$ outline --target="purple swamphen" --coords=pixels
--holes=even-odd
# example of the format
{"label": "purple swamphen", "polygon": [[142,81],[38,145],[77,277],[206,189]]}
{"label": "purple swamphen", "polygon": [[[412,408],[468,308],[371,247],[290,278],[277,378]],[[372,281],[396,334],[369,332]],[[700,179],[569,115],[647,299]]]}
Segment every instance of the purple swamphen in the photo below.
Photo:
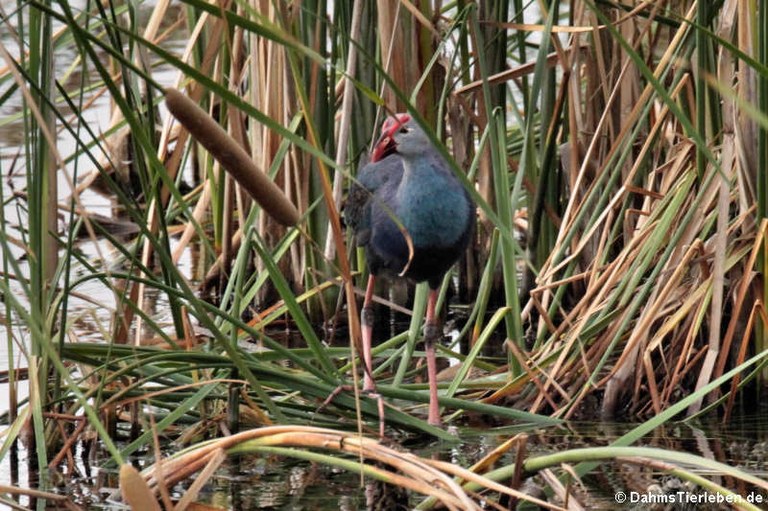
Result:
{"label": "purple swamphen", "polygon": [[[371,345],[373,322],[372,300],[375,280],[378,275],[403,277],[415,282],[428,281],[429,292],[424,333],[430,396],[428,421],[432,426],[441,424],[438,402],[435,343],[440,333],[435,311],[439,285],[447,271],[459,260],[467,247],[474,231],[476,208],[469,195],[444,159],[418,124],[407,114],[398,114],[384,121],[381,135],[372,152],[371,161],[362,167],[350,191],[345,208],[345,221],[354,231],[356,245],[364,247],[370,273],[361,314],[364,367],[364,392],[375,393],[375,383],[371,375],[372,366]],[[379,410],[383,417],[383,406],[380,401]]]}

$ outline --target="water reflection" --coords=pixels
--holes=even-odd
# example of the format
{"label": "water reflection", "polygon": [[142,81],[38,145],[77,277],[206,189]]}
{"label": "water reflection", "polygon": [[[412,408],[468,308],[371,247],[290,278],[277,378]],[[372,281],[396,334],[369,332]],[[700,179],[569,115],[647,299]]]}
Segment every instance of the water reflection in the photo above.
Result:
{"label": "water reflection", "polygon": [[[109,95],[101,92],[101,78],[92,65],[83,66],[82,61],[72,58],[76,53],[71,40],[60,39],[55,35],[54,73],[61,86],[70,91],[74,104],[83,110],[77,113],[58,96],[56,106],[58,115],[56,149],[66,162],[65,172],[57,173],[60,210],[59,230],[65,240],[72,224],[83,215],[70,213],[73,185],[94,169],[94,163],[81,146],[88,143],[95,159],[107,159],[100,137],[109,129],[112,114]],[[19,244],[10,243],[7,250],[0,250],[0,268],[9,261],[18,264],[18,278],[26,279],[29,272],[24,248],[28,204],[25,198],[27,179],[26,147],[27,135],[23,114],[23,94],[9,79],[0,82],[0,95],[4,96],[0,110],[0,169],[5,235]],[[91,277],[94,271],[114,271],[120,269],[121,255],[105,238],[84,236],[77,240],[76,251],[91,267],[82,264],[73,257],[69,262],[69,281],[73,291],[68,295],[66,324],[68,341],[101,343],[112,335],[116,296],[106,282]],[[97,444],[77,444],[73,456],[67,456],[52,474],[51,480],[37,480],[48,475],[48,470],[34,467],[35,454],[21,444],[0,459],[0,484],[29,488],[42,488],[71,495],[72,500],[91,510],[92,504],[108,508],[107,496],[117,485],[114,471],[95,467]],[[27,326],[17,317],[12,317],[9,329],[0,327],[0,365],[25,368],[28,362],[24,356],[29,336]],[[25,7],[21,14],[27,17],[27,5],[13,0],[0,0],[0,11],[4,16],[0,25],[0,44],[17,60],[25,48],[13,28],[18,21],[16,10]],[[79,205],[103,222],[120,220],[121,212],[115,199],[86,187],[78,193]],[[153,289],[146,289],[147,314],[162,326],[170,323],[169,308],[165,294]],[[193,248],[183,254],[177,266],[185,277],[195,279],[200,264]],[[161,85],[170,85],[178,78],[178,71],[170,66],[157,66],[153,63],[152,75]],[[186,35],[180,31],[172,31],[164,43],[166,49],[180,53],[186,42]],[[6,420],[11,404],[9,383],[0,382],[0,412]],[[155,1],[133,4],[139,23],[146,22],[154,7]],[[161,30],[168,29],[185,7],[177,3],[171,6],[163,20]],[[11,280],[11,292],[24,308],[30,303],[26,292],[17,281]],[[19,401],[25,401],[29,391],[27,379],[20,379],[15,390]],[[95,5],[84,0],[74,0],[67,4],[76,12]],[[35,508],[38,503],[24,495],[14,499],[24,507]],[[120,237],[111,223],[112,233],[118,236],[118,243],[129,243],[129,239]],[[63,27],[57,21],[53,31]],[[124,234],[134,236],[136,230]],[[177,242],[171,239],[172,249]]]}
{"label": "water reflection", "polygon": [[[332,467],[273,456],[242,456],[229,458],[203,489],[198,501],[224,509],[243,511],[261,509],[312,509],[316,510],[363,509],[372,495],[383,499],[382,486],[369,480],[361,488],[359,475]],[[768,478],[768,423],[765,414],[751,413],[724,425],[716,417],[695,425],[676,423],[657,429],[636,445],[694,454],[744,469],[762,479]],[[616,509],[615,496],[619,491],[642,496],[654,491],[680,492],[699,491],[658,470],[637,464],[606,462],[583,479],[584,487],[574,486],[577,496],[586,509],[603,510]],[[117,487],[114,468],[100,468],[108,459],[93,457],[98,451],[79,444],[73,457],[62,461],[46,487],[71,496],[73,501],[90,509],[116,510],[124,508],[107,498]],[[575,422],[556,427],[528,431],[525,446],[526,458],[584,447],[604,446],[632,429],[634,424],[596,422]],[[465,427],[457,430],[462,441],[456,445],[411,438],[409,449],[421,456],[448,461],[461,466],[471,466],[521,430],[520,425],[486,429]],[[20,445],[18,456],[7,456],[0,467],[0,483],[35,488],[37,470],[29,465],[31,454]],[[728,476],[698,471],[709,479],[743,495],[756,492],[768,499],[768,495]],[[513,464],[518,451],[511,448],[496,462],[495,467]],[[152,462],[150,453],[139,453],[133,461],[140,467]],[[535,478],[523,484],[532,491],[542,482]],[[187,487],[182,484],[172,489],[171,494],[180,497]],[[18,497],[19,505],[34,505],[28,497]],[[410,506],[416,505],[421,497],[410,495]],[[637,509],[668,509],[650,506]],[[696,509],[716,509],[705,506]]]}

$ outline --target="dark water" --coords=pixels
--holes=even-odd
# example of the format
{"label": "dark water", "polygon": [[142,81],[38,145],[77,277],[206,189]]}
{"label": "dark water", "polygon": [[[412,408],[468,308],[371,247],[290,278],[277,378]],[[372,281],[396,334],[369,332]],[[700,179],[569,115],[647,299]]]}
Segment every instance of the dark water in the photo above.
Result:
{"label": "dark water", "polygon": [[[209,485],[201,500],[230,509],[291,509],[295,510],[324,509],[364,509],[366,505],[366,492],[371,493],[372,482],[368,482],[361,487],[359,475],[341,472],[335,469],[288,460],[236,459],[224,470],[224,474]],[[768,478],[768,422],[765,414],[743,416],[724,426],[713,420],[698,425],[674,424],[655,431],[638,445],[691,453],[745,469],[761,478]],[[617,509],[616,495],[620,492],[641,497],[653,484],[675,493],[681,491],[695,495],[695,490],[661,473],[624,464],[605,463],[584,479],[585,487],[576,492],[586,509]],[[634,427],[630,424],[584,422],[531,431],[526,446],[529,458],[576,448],[606,445]],[[508,427],[492,429],[467,428],[460,431],[462,442],[453,445],[443,442],[413,443],[411,450],[423,457],[436,458],[466,467],[480,460],[496,447],[519,432],[520,428]],[[701,474],[747,496],[755,489],[733,487],[734,481],[712,474]],[[496,466],[513,465],[515,452],[511,451],[500,460]],[[420,496],[411,496],[410,503],[414,507],[420,500]],[[767,503],[768,492],[760,493]],[[708,509],[699,505],[696,509]]]}
{"label": "dark water", "polygon": [[[367,508],[369,495],[381,491],[370,481],[361,482],[359,475],[331,467],[277,457],[242,456],[227,460],[203,489],[198,501],[227,510],[351,510]],[[690,453],[738,467],[764,479],[768,479],[768,411],[745,407],[744,412],[725,425],[715,418],[694,424],[678,423],[667,425],[646,436],[638,445]],[[0,485],[39,489],[69,495],[72,501],[85,509],[119,510],[125,508],[123,504],[110,500],[118,485],[117,468],[110,465],[104,451],[78,443],[73,457],[52,470],[35,468],[32,455],[22,446],[0,460]],[[657,471],[628,464],[605,463],[583,479],[584,487],[577,485],[576,494],[584,509],[653,509],[640,503],[620,505],[615,501],[619,493],[645,495],[654,485],[671,492],[692,490],[677,480]],[[411,451],[424,457],[433,457],[467,467],[484,457],[496,447],[520,432],[520,428],[489,428],[474,424],[459,430],[461,440],[455,444],[401,436],[398,441]],[[528,431],[527,456],[531,457],[584,447],[605,446],[632,428],[632,424],[593,422],[575,422],[561,426]],[[99,340],[100,331],[109,325],[113,295],[96,283],[77,290],[97,300],[100,306],[74,298],[73,313],[80,314],[82,340]],[[1,186],[23,189],[23,160],[19,160],[19,149],[23,147],[23,131],[17,123],[0,127],[0,170],[4,177]],[[87,191],[81,198],[94,213],[110,216],[115,205],[110,200]],[[96,126],[106,126],[109,120],[109,101],[105,98],[88,112],[86,120]],[[755,489],[720,474],[702,473],[706,477],[747,497]],[[7,367],[9,358],[19,359],[15,365],[24,366],[25,362],[6,340],[4,330],[0,330],[0,367]],[[23,225],[25,220],[17,208],[4,204],[6,217],[11,224]],[[21,507],[42,509],[44,504],[26,496],[12,498]],[[140,468],[153,463],[154,453],[144,452],[130,460]],[[0,412],[8,409],[8,386],[0,383]],[[74,145],[64,132],[59,148],[65,155],[74,152]],[[497,467],[514,463],[514,451],[498,460]],[[96,257],[96,246],[85,244],[81,247],[87,257]],[[157,319],[167,304],[159,300],[151,313]],[[171,83],[176,73],[154,76],[165,83]],[[184,494],[185,485],[171,489],[172,498]],[[14,9],[15,2],[0,0],[0,4],[7,11]],[[185,255],[179,266],[191,268],[191,255]],[[408,505],[416,506],[422,497],[412,494]],[[64,197],[69,193],[66,181],[61,181],[60,188]],[[110,247],[104,246],[99,249],[108,256],[105,265],[110,263]],[[14,340],[18,347],[26,342],[24,333]],[[0,33],[0,40],[13,49],[6,34]],[[10,257],[21,257],[21,251],[11,247]],[[3,196],[8,197],[13,190],[5,187]],[[21,386],[20,397],[25,397],[26,386]],[[168,445],[168,454],[180,448]],[[703,504],[690,509],[708,509]],[[0,115],[11,115],[12,111],[2,111]],[[56,509],[48,502],[45,509]],[[8,506],[0,502],[0,510]]]}
{"label": "dark water", "polygon": [[[360,481],[360,476],[337,468],[274,456],[239,456],[229,458],[204,487],[197,501],[222,509],[233,510],[347,510],[366,509],[371,494],[381,499],[381,485],[371,480]],[[743,414],[723,426],[716,418],[695,424],[674,423],[654,431],[636,445],[689,453],[735,466],[763,479],[768,479],[768,416],[763,411]],[[29,466],[28,452],[21,448],[15,461],[10,456],[1,462],[0,484],[45,489],[71,496],[72,501],[86,509],[116,510],[126,508],[112,499],[118,486],[117,471],[97,449],[87,449],[79,445],[74,458],[61,464],[56,471],[40,471]],[[619,493],[640,500],[651,491],[663,490],[682,499],[708,498],[703,492],[657,470],[631,464],[610,462],[603,464],[585,477],[582,485],[574,485],[574,493],[585,509],[728,509],[714,504],[652,506],[641,502],[616,504]],[[467,467],[481,459],[499,445],[521,431],[520,427],[501,428],[462,428],[458,430],[460,441],[454,443],[400,436],[397,440],[411,451],[423,457],[438,459]],[[527,458],[585,447],[604,446],[636,426],[632,424],[597,422],[578,422],[555,427],[528,431]],[[740,494],[768,502],[768,493],[720,474],[698,473]],[[143,453],[131,460],[139,469],[152,461],[152,453]],[[516,451],[512,450],[499,460],[495,467],[513,464]],[[18,497],[16,502],[23,507],[33,507],[38,503],[28,497]],[[170,490],[171,497],[178,498],[186,491],[184,483]],[[535,476],[525,484],[528,489],[543,486]],[[423,498],[418,495],[409,495],[408,506],[416,506]]]}

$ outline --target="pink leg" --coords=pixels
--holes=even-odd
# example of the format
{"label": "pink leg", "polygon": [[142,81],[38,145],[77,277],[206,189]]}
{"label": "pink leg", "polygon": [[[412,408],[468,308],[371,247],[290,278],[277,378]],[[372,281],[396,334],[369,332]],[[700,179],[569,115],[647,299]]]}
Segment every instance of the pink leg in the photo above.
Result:
{"label": "pink leg", "polygon": [[430,397],[428,417],[428,424],[436,426],[441,426],[441,420],[438,399],[437,376],[437,369],[435,343],[439,336],[439,331],[437,321],[435,317],[435,312],[437,297],[437,290],[430,290],[428,301],[426,314],[425,337],[425,349],[427,361],[427,367]]}
{"label": "pink leg", "polygon": [[372,302],[375,285],[375,277],[370,275],[368,281],[363,306],[361,312],[362,345],[363,353],[364,372],[363,391],[367,393],[372,397],[376,399],[379,418],[379,432],[380,438],[384,438],[385,427],[384,403],[381,396],[376,391],[376,385],[372,375],[372,338],[374,318]]}
{"label": "pink leg", "polygon": [[363,352],[364,374],[363,391],[368,392],[375,392],[376,388],[372,375],[372,343],[373,323],[374,319],[373,315],[372,302],[375,284],[375,277],[370,275],[368,281],[363,305],[361,313],[362,346]]}

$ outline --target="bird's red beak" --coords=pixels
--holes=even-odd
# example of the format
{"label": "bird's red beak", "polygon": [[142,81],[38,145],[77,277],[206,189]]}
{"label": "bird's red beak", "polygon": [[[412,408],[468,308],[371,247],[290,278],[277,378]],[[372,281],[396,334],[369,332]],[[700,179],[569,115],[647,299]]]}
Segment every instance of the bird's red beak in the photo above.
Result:
{"label": "bird's red beak", "polygon": [[411,120],[410,114],[401,113],[386,119],[383,124],[381,130],[381,135],[374,146],[371,158],[371,162],[377,162],[396,151],[396,145],[392,137],[395,132],[404,124]]}

